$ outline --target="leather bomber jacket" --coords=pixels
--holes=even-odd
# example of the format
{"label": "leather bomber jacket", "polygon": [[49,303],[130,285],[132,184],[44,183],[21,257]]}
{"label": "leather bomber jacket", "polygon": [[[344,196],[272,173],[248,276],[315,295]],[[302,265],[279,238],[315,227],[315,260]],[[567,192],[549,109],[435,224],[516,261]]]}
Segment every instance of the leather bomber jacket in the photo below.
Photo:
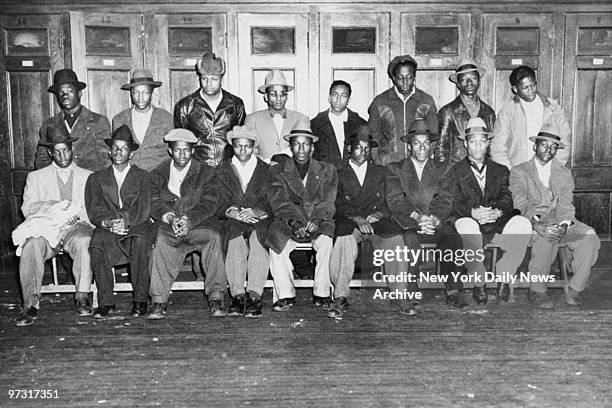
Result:
{"label": "leather bomber jacket", "polygon": [[174,127],[179,128],[184,128],[192,131],[199,140],[195,150],[194,157],[199,161],[214,167],[232,156],[232,151],[226,140],[226,135],[235,125],[243,125],[246,115],[243,101],[238,97],[222,89],[222,100],[214,113],[209,106],[200,95],[200,88],[198,90],[182,99],[176,104],[174,112]]}

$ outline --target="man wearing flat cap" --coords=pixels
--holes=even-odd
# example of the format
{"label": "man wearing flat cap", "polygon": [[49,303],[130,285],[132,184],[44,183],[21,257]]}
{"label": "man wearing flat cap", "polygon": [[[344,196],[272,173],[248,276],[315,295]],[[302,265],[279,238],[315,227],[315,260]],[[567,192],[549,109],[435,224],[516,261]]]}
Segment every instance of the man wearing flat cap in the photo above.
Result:
{"label": "man wearing flat cap", "polygon": [[295,302],[295,292],[292,263],[289,254],[301,243],[310,242],[316,253],[316,263],[313,290],[313,302],[316,306],[328,309],[332,306],[329,264],[332,247],[332,239],[334,232],[335,201],[338,182],[337,172],[333,165],[315,160],[311,158],[312,148],[318,138],[308,130],[295,129],[283,137],[291,147],[292,158],[271,167],[272,178],[271,203],[274,219],[269,231],[267,244],[270,249],[270,271],[274,280],[273,298],[275,311],[287,311]]}
{"label": "man wearing flat cap", "polygon": [[[103,140],[111,135],[110,123],[106,117],[92,111],[81,105],[81,92],[87,85],[77,79],[77,75],[70,69],[62,69],[55,72],[52,86],[48,87],[48,92],[55,94],[58,104],[62,111],[56,115],[44,121],[39,132],[40,140],[44,139],[47,128],[65,127],[73,138],[78,139],[73,145],[73,161],[80,167],[93,171],[100,170],[108,165],[107,147]],[[52,161],[47,152],[46,147],[39,145],[35,159],[35,168],[39,169],[49,165]]]}
{"label": "man wearing flat cap", "polygon": [[335,241],[330,262],[330,274],[334,289],[334,303],[327,316],[334,318],[341,317],[348,308],[349,285],[353,275],[358,254],[358,244],[367,240],[371,241],[375,249],[394,248],[402,244],[400,227],[390,217],[390,213],[386,203],[386,188],[384,168],[373,163],[370,156],[371,149],[378,146],[369,133],[367,124],[358,127],[345,141],[349,155],[349,159],[338,172],[338,186],[335,205]]}
{"label": "man wearing flat cap", "polygon": [[268,163],[276,153],[290,154],[291,150],[288,141],[282,137],[294,129],[310,129],[310,120],[303,114],[286,108],[288,93],[295,88],[289,85],[283,72],[279,70],[271,70],[266,75],[264,84],[258,88],[258,92],[264,95],[264,100],[269,108],[248,114],[244,125],[254,129],[259,138],[259,145],[256,151],[256,155]]}
{"label": "man wearing flat cap", "polygon": [[379,144],[378,148],[373,150],[372,155],[374,162],[383,166],[393,162],[398,162],[408,157],[409,153],[405,143],[401,142],[401,137],[406,135],[413,121],[418,118],[423,119],[427,122],[428,128],[435,132],[438,128],[437,109],[432,96],[415,87],[416,79],[417,63],[410,55],[396,56],[389,64],[387,71],[389,77],[393,82],[393,87],[375,97],[368,109],[369,117],[368,125],[371,133]]}
{"label": "man wearing flat cap", "polygon": [[[533,143],[534,156],[528,161],[513,167],[510,173],[509,187],[513,197],[514,205],[533,224],[532,251],[528,270],[532,275],[548,275],[553,260],[560,244],[566,245],[571,252],[571,264],[574,274],[564,289],[564,301],[570,305],[580,305],[582,301],[581,294],[589,277],[591,268],[597,260],[600,242],[593,228],[577,220],[573,203],[574,181],[570,171],[555,158],[558,150],[566,147],[554,126],[548,122],[537,135],[529,138]],[[546,293],[546,285],[541,282],[532,282],[529,295],[529,299],[536,308],[553,308],[552,302]]]}
{"label": "man wearing flat cap", "polygon": [[259,140],[257,133],[245,126],[237,126],[226,136],[235,153],[231,160],[221,165],[218,170],[217,181],[219,197],[218,216],[225,221],[225,240],[228,241],[225,268],[232,300],[229,309],[229,316],[258,317],[262,315],[262,295],[270,264],[268,249],[265,244],[272,218],[271,197],[271,178],[269,165],[254,155],[254,149],[258,146]]}
{"label": "man wearing flat cap", "polygon": [[[427,121],[418,118],[411,125],[406,135],[401,140],[406,143],[411,156],[401,162],[389,164],[386,180],[387,185],[386,196],[392,219],[403,229],[399,245],[404,245],[410,249],[417,250],[423,244],[437,244],[440,251],[454,250],[461,247],[460,239],[452,224],[432,211],[447,165],[434,161],[430,157],[434,142],[438,139],[437,134],[429,129]],[[441,275],[449,277],[445,285],[447,303],[458,308],[467,304],[460,293],[461,285],[451,278],[451,272],[457,271],[456,266],[453,262],[441,261]],[[418,302],[412,299],[399,298],[392,301],[393,306],[401,313],[411,315],[417,314]],[[386,266],[393,268],[393,264],[400,264],[397,270],[386,271],[388,276],[405,270],[418,276],[420,262],[410,266],[407,262],[393,262]],[[412,293],[418,290],[417,282],[389,282],[389,289],[401,293],[405,290]]]}
{"label": "man wearing flat cap", "polygon": [[149,315],[149,319],[164,318],[172,285],[176,278],[187,254],[193,251],[200,251],[205,273],[204,291],[208,298],[209,310],[212,317],[221,317],[225,315],[224,297],[227,285],[222,252],[221,224],[215,216],[215,212],[218,206],[218,197],[215,191],[215,170],[192,159],[198,139],[192,132],[186,129],[173,129],[163,138],[168,144],[168,151],[171,157],[151,172],[152,188],[151,215],[158,229],[151,263],[152,269],[150,292],[153,309]]}
{"label": "man wearing flat cap", "polygon": [[149,283],[149,259],[152,242],[152,224],[149,219],[151,195],[150,176],[148,172],[130,164],[130,159],[139,147],[127,125],[123,125],[113,132],[111,138],[105,139],[112,165],[91,175],[87,182],[85,192],[86,207],[89,218],[95,226],[89,249],[92,267],[98,290],[98,308],[94,314],[95,318],[105,318],[116,309],[115,300],[113,295],[114,281],[112,266],[129,263],[130,276],[133,289],[133,300],[130,314],[134,317],[144,316],[147,312]]}
{"label": "man wearing flat cap", "polygon": [[484,69],[478,67],[473,60],[462,60],[453,73],[449,76],[450,81],[456,84],[459,94],[454,100],[440,109],[438,113],[439,129],[439,140],[434,150],[435,159],[440,162],[455,163],[462,160],[466,157],[466,151],[462,141],[459,137],[463,132],[469,118],[479,117],[484,121],[488,129],[493,129],[495,122],[495,112],[491,107],[479,98],[478,92],[482,78],[485,73]]}
{"label": "man wearing flat cap", "polygon": [[179,128],[184,128],[193,132],[198,139],[198,143],[195,148],[194,159],[212,167],[216,167],[223,161],[232,157],[232,148],[227,144],[226,137],[227,132],[237,125],[243,125],[246,115],[243,100],[222,88],[223,77],[226,72],[226,65],[224,60],[207,51],[196,65],[196,71],[199,77],[200,89],[180,100],[176,105],[174,111],[174,127]]}
{"label": "man wearing flat cap", "polygon": [[[432,205],[431,211],[441,220],[451,220],[461,237],[463,249],[476,253],[483,250],[484,246],[489,243],[502,249],[505,253],[496,263],[497,277],[509,274],[513,277],[522,261],[531,237],[531,225],[528,219],[522,216],[514,209],[512,196],[508,188],[509,176],[508,168],[491,160],[486,154],[492,136],[484,121],[477,117],[469,120],[462,136],[467,153],[466,159],[452,165],[445,174],[437,198]],[[484,277],[486,271],[483,256],[465,262],[471,280],[480,279],[474,282],[473,296],[477,304],[487,304],[488,298]],[[500,302],[505,303],[511,299],[511,289],[509,281],[497,284],[497,295]]]}
{"label": "man wearing flat cap", "polygon": [[160,87],[162,83],[154,80],[150,71],[145,69],[135,69],[132,74],[130,82],[121,86],[121,89],[129,91],[133,106],[118,113],[112,120],[113,131],[123,125],[127,125],[133,133],[136,141],[140,146],[131,159],[131,163],[147,171],[151,171],[167,158],[167,149],[162,137],[173,128],[173,116],[165,110],[151,105],[154,88]]}
{"label": "man wearing flat cap", "polygon": [[20,281],[24,304],[23,310],[16,323],[19,327],[30,325],[37,316],[45,261],[56,255],[60,249],[72,257],[76,292],[75,301],[79,316],[91,316],[92,312],[89,297],[92,274],[88,249],[93,229],[89,221],[85,207],[85,185],[91,171],[78,167],[73,161],[72,145],[76,140],[63,125],[53,128],[47,128],[40,145],[45,147],[52,160],[52,164],[41,169],[29,173],[26,182],[21,209],[26,219],[13,234],[14,240],[17,235],[22,235],[23,241],[18,242],[21,252],[19,266]]}

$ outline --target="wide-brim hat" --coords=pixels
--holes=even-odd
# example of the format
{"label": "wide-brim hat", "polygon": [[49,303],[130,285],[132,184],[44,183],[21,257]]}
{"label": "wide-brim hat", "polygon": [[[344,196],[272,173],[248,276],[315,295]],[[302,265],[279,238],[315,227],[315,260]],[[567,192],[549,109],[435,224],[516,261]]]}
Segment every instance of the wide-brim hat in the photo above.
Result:
{"label": "wide-brim hat", "polygon": [[289,142],[292,137],[303,136],[308,137],[312,139],[313,143],[318,141],[319,137],[315,135],[309,130],[294,129],[288,134],[283,136],[284,140]]}
{"label": "wide-brim hat", "polygon": [[258,146],[259,140],[256,130],[250,127],[244,126],[233,126],[235,127],[226,134],[226,138],[229,144],[231,144],[233,139],[245,138],[254,141],[254,146]]}
{"label": "wide-brim hat", "polygon": [[216,57],[216,55],[210,51],[206,51],[200,60],[197,61],[196,66],[196,70],[199,75],[218,75],[223,76],[226,71],[226,66],[225,62],[222,58]]}
{"label": "wide-brim hat", "polygon": [[542,139],[547,140],[554,143],[558,145],[558,148],[563,149],[567,146],[561,141],[561,137],[557,135],[557,130],[553,126],[545,124],[541,129],[537,136],[532,136],[528,138],[535,143],[538,139]]}
{"label": "wide-brim hat", "polygon": [[393,72],[398,64],[406,63],[410,64],[414,66],[416,72],[418,65],[416,61],[412,56],[408,55],[402,55],[400,56],[396,56],[389,64],[387,68],[387,71],[389,78],[393,79]]}
{"label": "wide-brim hat", "polygon": [[113,141],[118,140],[122,140],[127,142],[129,146],[131,151],[135,151],[139,148],[139,144],[135,141],[132,133],[130,129],[127,125],[123,125],[118,128],[114,130],[110,138],[105,138],[104,141],[109,147],[112,146]]}
{"label": "wide-brim hat", "polygon": [[453,73],[449,76],[449,80],[454,83],[457,83],[457,79],[458,75],[470,72],[478,72],[480,77],[484,76],[487,71],[483,68],[479,68],[476,63],[472,60],[468,60],[464,59],[459,64]]}
{"label": "wide-brim hat", "polygon": [[349,137],[345,139],[344,144],[347,145],[351,145],[359,141],[363,141],[367,142],[372,147],[377,147],[380,145],[374,139],[372,135],[370,134],[369,129],[367,125],[360,125]]}
{"label": "wide-brim hat", "polygon": [[437,133],[435,133],[429,129],[429,126],[425,120],[420,118],[413,121],[408,130],[407,134],[400,138],[403,142],[407,143],[411,143],[413,138],[419,135],[423,135],[428,137],[430,141],[434,141],[439,138]]}
{"label": "wide-brim hat", "polygon": [[285,86],[289,92],[295,88],[289,85],[283,72],[275,69],[268,72],[265,77],[264,84],[258,88],[258,92],[264,94],[266,93],[266,89],[271,86],[278,85]]}
{"label": "wide-brim hat", "polygon": [[76,73],[70,69],[62,69],[55,72],[53,80],[53,84],[49,87],[47,91],[51,93],[57,93],[62,85],[67,84],[74,84],[79,91],[86,88],[86,84],[78,80]]}
{"label": "wide-brim hat", "polygon": [[121,89],[126,90],[130,90],[135,87],[141,85],[149,85],[154,88],[162,86],[162,82],[155,81],[152,74],[149,70],[143,69],[138,69],[133,71],[130,82],[121,86]]}
{"label": "wide-brim hat", "polygon": [[194,133],[187,129],[181,128],[177,128],[175,129],[171,129],[163,138],[165,142],[169,143],[174,142],[183,142],[195,144],[198,142],[198,138],[196,137]]}
{"label": "wide-brim hat", "polygon": [[465,128],[463,134],[459,133],[458,138],[461,140],[466,140],[467,136],[479,134],[486,135],[488,139],[492,139],[493,135],[488,129],[483,119],[479,117],[475,117],[468,120]]}
{"label": "wide-brim hat", "polygon": [[45,132],[44,137],[40,140],[38,144],[40,145],[49,147],[61,143],[71,143],[79,139],[78,137],[72,137],[65,125],[63,124],[53,127],[48,127]]}

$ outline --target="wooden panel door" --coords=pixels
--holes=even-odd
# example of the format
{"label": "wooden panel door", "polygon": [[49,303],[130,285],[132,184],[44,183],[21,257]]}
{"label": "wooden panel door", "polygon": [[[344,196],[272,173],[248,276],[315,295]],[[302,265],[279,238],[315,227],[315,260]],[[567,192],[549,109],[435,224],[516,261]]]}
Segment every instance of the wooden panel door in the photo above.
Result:
{"label": "wooden panel door", "polygon": [[612,227],[611,214],[612,166],[612,14],[573,14],[566,17],[565,49],[564,56],[563,102],[564,108],[572,123],[572,147],[571,164],[576,184],[575,204],[578,218],[596,229],[598,233],[610,235]]}
{"label": "wooden panel door", "polygon": [[73,68],[80,79],[88,85],[83,91],[82,103],[91,110],[107,117],[111,120],[113,116],[122,110],[130,107],[130,99],[129,92],[120,89],[121,85],[129,82],[131,70],[143,67],[143,25],[142,16],[138,14],[115,14],[71,12],[70,16]]}
{"label": "wooden panel door", "polygon": [[239,68],[239,94],[245,104],[246,111],[250,113],[267,107],[261,94],[257,92],[257,88],[264,84],[264,79],[268,71],[272,69],[279,69],[283,71],[290,85],[296,86],[294,90],[288,94],[287,108],[310,115],[310,93],[308,75],[309,49],[308,14],[263,14],[241,13],[237,15]]}
{"label": "wooden panel door", "polygon": [[401,53],[413,56],[419,65],[416,82],[417,87],[430,94],[436,103],[438,109],[453,100],[457,94],[456,85],[449,80],[449,75],[453,73],[462,58],[472,58],[472,52],[470,35],[471,31],[471,21],[469,13],[430,13],[426,14],[408,13],[401,13]]}
{"label": "wooden panel door", "polygon": [[329,85],[335,80],[343,80],[351,84],[352,94],[349,107],[360,114],[364,118],[368,118],[367,108],[376,95],[390,87],[386,69],[389,59],[389,35],[390,15],[386,13],[321,13],[320,18],[320,41],[319,58],[320,62],[319,93],[319,102],[318,111],[329,108],[328,97]]}
{"label": "wooden panel door", "polygon": [[483,54],[483,67],[487,70],[488,80],[484,81],[481,93],[496,111],[513,96],[509,80],[509,75],[514,68],[521,65],[526,65],[536,70],[538,78],[538,90],[550,96],[552,71],[552,57],[553,23],[552,14],[484,14]]}
{"label": "wooden panel door", "polygon": [[5,90],[5,98],[0,98],[0,174],[0,216],[5,221],[0,224],[0,234],[3,238],[1,258],[5,258],[6,253],[14,249],[10,241],[10,232],[22,219],[20,209],[25,178],[29,170],[33,169],[35,155],[39,137],[39,129],[44,119],[54,114],[55,100],[47,90],[51,83],[53,71],[64,67],[65,63],[64,41],[67,24],[63,24],[62,15],[13,15],[0,17],[0,46],[1,50],[0,67],[0,89]]}
{"label": "wooden panel door", "polygon": [[[195,68],[197,61],[201,58],[205,51],[212,51],[227,62],[226,25],[226,19],[225,14],[168,14],[168,15],[145,16],[146,48],[145,60],[150,69],[157,75],[156,79],[163,82],[162,87],[158,90],[154,104],[161,106],[172,113],[175,105],[180,99],[198,89],[199,85],[198,77]],[[223,82],[223,86],[226,90],[229,84],[227,71]]]}

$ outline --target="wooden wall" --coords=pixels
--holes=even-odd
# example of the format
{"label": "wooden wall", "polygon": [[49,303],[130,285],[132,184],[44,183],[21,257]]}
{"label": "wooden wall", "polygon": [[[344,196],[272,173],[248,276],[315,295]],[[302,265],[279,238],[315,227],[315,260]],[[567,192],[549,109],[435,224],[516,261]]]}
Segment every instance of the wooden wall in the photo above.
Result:
{"label": "wooden wall", "polygon": [[88,85],[83,94],[83,104],[109,117],[129,106],[128,93],[119,89],[132,68],[146,66],[165,84],[154,95],[154,103],[171,111],[177,100],[198,87],[193,65],[206,48],[225,58],[229,66],[223,87],[243,97],[248,112],[262,108],[263,102],[256,90],[269,68],[281,68],[296,87],[287,105],[312,116],[327,106],[327,90],[332,79],[347,79],[354,87],[351,107],[367,117],[366,108],[374,96],[391,86],[385,68],[392,57],[404,52],[415,56],[420,66],[416,85],[430,93],[440,108],[454,98],[457,90],[447,78],[462,57],[474,57],[487,71],[481,89],[482,98],[497,110],[511,95],[507,76],[515,65],[526,64],[537,68],[540,91],[561,102],[573,126],[571,165],[578,186],[575,201],[579,218],[593,226],[605,237],[611,236],[612,141],[612,5],[608,2],[523,0],[510,3],[475,0],[468,3],[363,1],[358,2],[328,1],[314,3],[270,1],[199,2],[195,1],[49,1],[21,2],[0,0],[0,88],[6,97],[0,98],[0,254],[3,261],[13,260],[10,232],[20,220],[19,205],[25,176],[32,167],[40,122],[58,110],[54,99],[46,91],[55,70],[71,66]]}

